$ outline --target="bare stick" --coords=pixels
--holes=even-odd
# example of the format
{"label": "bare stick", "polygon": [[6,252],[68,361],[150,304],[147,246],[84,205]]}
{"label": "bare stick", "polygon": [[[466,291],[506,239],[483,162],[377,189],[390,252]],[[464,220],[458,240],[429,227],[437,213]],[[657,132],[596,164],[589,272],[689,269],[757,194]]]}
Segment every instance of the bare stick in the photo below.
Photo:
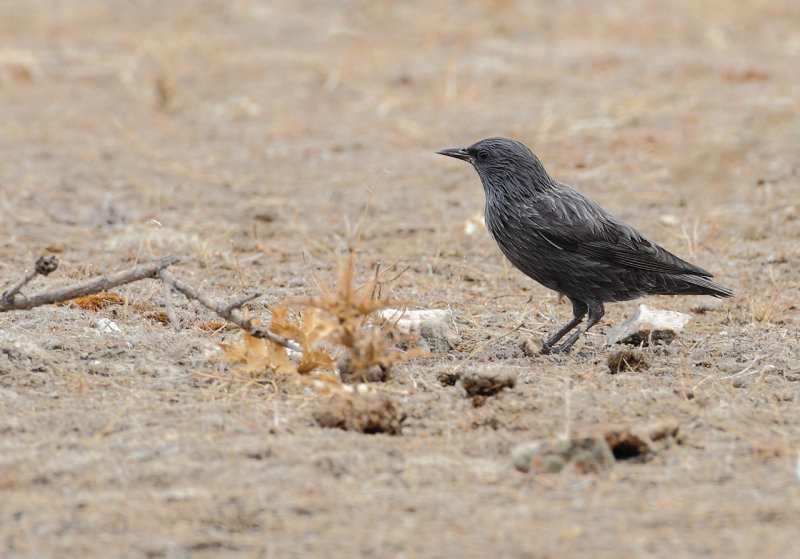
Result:
{"label": "bare stick", "polygon": [[256,292],[256,293],[245,295],[231,302],[223,307],[224,312],[228,313],[236,309],[241,308],[244,304],[261,296],[261,294]]}
{"label": "bare stick", "polygon": [[[157,260],[145,263],[117,272],[100,276],[75,284],[47,290],[28,297],[17,293],[7,295],[0,299],[0,312],[29,309],[44,305],[52,304],[105,291],[112,288],[142,279],[155,277],[168,266],[178,262],[178,258],[174,256],[168,256]],[[16,288],[20,289],[15,285],[9,292]]]}
{"label": "bare stick", "polygon": [[[168,256],[154,261],[138,265],[122,271],[100,276],[72,285],[47,290],[28,297],[18,292],[38,274],[46,275],[56,269],[58,263],[55,257],[41,257],[37,260],[35,269],[26,273],[23,279],[9,289],[0,296],[0,313],[15,310],[25,310],[44,305],[56,303],[93,294],[142,279],[160,277],[164,283],[189,298],[197,301],[223,318],[247,331],[252,336],[269,340],[279,345],[300,352],[304,351],[302,346],[296,342],[273,333],[268,330],[253,323],[251,318],[244,317],[238,310],[247,302],[259,297],[259,293],[244,295],[227,304],[218,303],[198,291],[190,285],[178,279],[166,269],[179,260],[174,256]],[[176,330],[180,328],[168,291],[165,298],[167,315],[172,325]]]}
{"label": "bare stick", "polygon": [[221,304],[199,292],[190,285],[176,278],[166,269],[162,269],[157,273],[163,281],[188,298],[196,300],[205,307],[214,312],[223,318],[247,331],[251,336],[262,338],[294,351],[303,352],[302,346],[296,342],[273,333],[267,329],[254,324],[251,318],[245,318],[236,310],[246,302],[260,296],[260,294],[253,294],[242,297],[230,304]]}
{"label": "bare stick", "polygon": [[24,277],[17,283],[4,292],[3,293],[1,298],[3,302],[7,301],[12,300],[19,291],[37,275],[37,272],[34,270],[26,270]]}

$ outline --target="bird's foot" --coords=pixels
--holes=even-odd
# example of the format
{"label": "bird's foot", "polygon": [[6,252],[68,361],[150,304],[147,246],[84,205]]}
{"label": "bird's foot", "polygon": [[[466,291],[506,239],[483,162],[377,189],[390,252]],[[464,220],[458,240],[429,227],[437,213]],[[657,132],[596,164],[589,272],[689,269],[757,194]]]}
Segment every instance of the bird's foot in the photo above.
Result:
{"label": "bird's foot", "polygon": [[564,353],[568,353],[571,349],[575,341],[575,340],[571,338],[560,345],[556,346],[549,344],[546,340],[542,340],[542,345],[541,354],[547,355],[551,355]]}
{"label": "bird's foot", "polygon": [[555,346],[551,344],[546,340],[542,338],[541,342],[542,342],[541,354],[548,355],[561,353],[564,349],[563,346]]}

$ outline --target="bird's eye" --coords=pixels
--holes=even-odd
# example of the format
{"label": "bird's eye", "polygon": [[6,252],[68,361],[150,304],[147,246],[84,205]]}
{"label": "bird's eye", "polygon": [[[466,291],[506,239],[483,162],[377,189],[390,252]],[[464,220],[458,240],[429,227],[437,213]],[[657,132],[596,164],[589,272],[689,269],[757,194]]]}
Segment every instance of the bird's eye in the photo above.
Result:
{"label": "bird's eye", "polygon": [[477,158],[479,161],[484,162],[488,160],[489,156],[489,152],[485,150],[479,150],[477,154]]}

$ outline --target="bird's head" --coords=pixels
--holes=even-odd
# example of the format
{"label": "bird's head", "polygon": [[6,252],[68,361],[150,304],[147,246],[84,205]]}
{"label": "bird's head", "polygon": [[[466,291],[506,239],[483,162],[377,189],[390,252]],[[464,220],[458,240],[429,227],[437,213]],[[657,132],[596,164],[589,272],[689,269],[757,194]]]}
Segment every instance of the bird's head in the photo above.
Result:
{"label": "bird's head", "polygon": [[496,137],[482,140],[470,146],[464,147],[444,149],[436,153],[469,162],[474,166],[486,188],[497,188],[504,189],[514,184],[523,188],[538,189],[551,184],[552,180],[546,172],[539,159],[526,146],[519,142],[508,138]]}

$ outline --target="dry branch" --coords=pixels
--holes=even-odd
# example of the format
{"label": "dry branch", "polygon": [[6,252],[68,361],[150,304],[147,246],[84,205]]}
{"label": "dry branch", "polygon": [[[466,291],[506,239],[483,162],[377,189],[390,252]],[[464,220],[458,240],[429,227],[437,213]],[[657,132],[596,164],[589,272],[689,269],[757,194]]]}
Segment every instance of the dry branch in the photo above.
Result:
{"label": "dry branch", "polygon": [[23,280],[4,293],[0,301],[0,312],[20,310],[26,310],[40,306],[61,302],[93,294],[142,279],[155,277],[168,266],[178,262],[178,258],[174,256],[168,256],[160,259],[138,265],[128,269],[113,273],[99,276],[79,283],[43,291],[31,296],[26,296],[18,293],[19,289],[27,283],[38,273],[45,275],[44,271],[39,271],[39,261],[37,261],[37,269],[33,272],[28,272]]}
{"label": "dry branch", "polygon": [[162,269],[157,273],[163,281],[188,298],[196,300],[205,307],[248,332],[251,336],[268,340],[286,348],[303,353],[303,349],[301,345],[294,341],[275,334],[264,328],[254,324],[251,318],[243,316],[235,310],[239,308],[245,303],[259,296],[259,293],[246,295],[228,304],[221,304],[199,292],[190,285],[176,278],[166,269]]}
{"label": "dry branch", "polygon": [[[103,275],[75,284],[43,291],[31,296],[20,295],[19,291],[37,275],[47,275],[57,268],[58,262],[55,256],[38,258],[34,270],[27,271],[22,279],[0,295],[0,312],[19,310],[26,310],[40,306],[57,303],[90,295],[142,279],[160,277],[164,283],[189,298],[197,301],[223,318],[245,330],[252,336],[269,340],[279,345],[300,352],[304,351],[302,346],[296,342],[273,333],[268,330],[253,323],[252,319],[241,315],[237,310],[247,302],[260,296],[259,293],[244,295],[227,304],[217,303],[188,284],[174,277],[166,268],[179,261],[177,257],[169,256],[114,273]],[[177,329],[179,324],[170,300],[167,296],[166,301],[166,312],[171,324]]]}

